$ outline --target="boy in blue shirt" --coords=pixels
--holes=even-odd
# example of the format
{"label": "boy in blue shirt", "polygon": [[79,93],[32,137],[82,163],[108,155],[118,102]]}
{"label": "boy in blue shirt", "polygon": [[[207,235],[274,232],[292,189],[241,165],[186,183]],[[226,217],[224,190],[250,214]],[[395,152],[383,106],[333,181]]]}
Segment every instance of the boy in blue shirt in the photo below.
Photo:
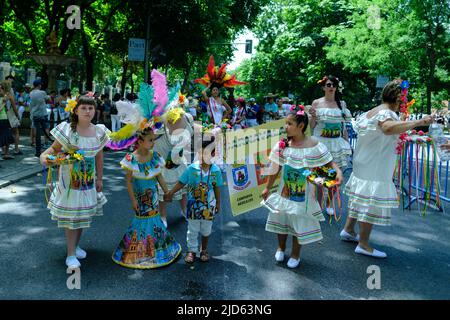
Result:
{"label": "boy in blue shirt", "polygon": [[210,159],[214,157],[215,145],[213,136],[210,141],[202,141],[202,147],[198,153],[198,160],[190,165],[188,167],[179,179],[178,183],[174,187],[167,196],[169,201],[175,193],[186,185],[188,186],[188,194],[187,213],[188,223],[187,240],[188,252],[185,258],[185,262],[190,264],[194,262],[198,248],[198,234],[202,234],[202,243],[200,253],[200,260],[204,262],[209,261],[209,255],[207,251],[208,240],[211,233],[214,216],[220,211],[220,188],[223,184],[221,169],[216,165],[211,163]]}

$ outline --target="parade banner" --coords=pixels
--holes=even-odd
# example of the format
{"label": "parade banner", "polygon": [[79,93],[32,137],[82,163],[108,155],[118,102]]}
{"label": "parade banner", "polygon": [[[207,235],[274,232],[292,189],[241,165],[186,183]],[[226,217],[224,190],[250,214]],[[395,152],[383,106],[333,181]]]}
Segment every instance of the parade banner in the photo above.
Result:
{"label": "parade banner", "polygon": [[[230,202],[233,216],[236,216],[260,207],[261,198],[261,194],[267,183],[268,177],[262,175],[262,170],[268,163],[268,156],[273,145],[279,141],[282,136],[285,136],[285,120],[284,119],[245,129],[230,131],[226,133],[225,142],[227,170],[227,178]],[[276,191],[279,183],[279,177],[273,186],[272,191]]]}
{"label": "parade banner", "polygon": [[[226,171],[230,202],[233,216],[239,215],[260,207],[261,197],[262,192],[266,186],[269,177],[263,175],[263,169],[270,163],[268,158],[272,147],[279,142],[282,137],[286,137],[285,124],[285,119],[281,119],[261,125],[249,128],[236,130],[227,132],[225,137],[226,161]],[[276,192],[279,184],[279,176],[269,192]],[[306,135],[310,136],[309,126]]]}

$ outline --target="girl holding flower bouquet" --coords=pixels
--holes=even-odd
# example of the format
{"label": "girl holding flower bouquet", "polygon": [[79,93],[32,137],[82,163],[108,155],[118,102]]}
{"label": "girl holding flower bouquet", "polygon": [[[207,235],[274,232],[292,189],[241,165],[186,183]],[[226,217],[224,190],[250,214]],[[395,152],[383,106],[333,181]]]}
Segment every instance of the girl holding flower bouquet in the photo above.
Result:
{"label": "girl holding flower bouquet", "polygon": [[[286,243],[288,235],[292,235],[293,242],[291,255],[287,265],[291,268],[295,268],[299,265],[301,245],[321,240],[322,236],[319,221],[324,221],[319,204],[313,195],[313,188],[307,186],[307,172],[312,168],[325,166],[332,167],[337,174],[335,183],[339,185],[342,181],[342,173],[338,167],[332,160],[332,156],[324,144],[304,134],[308,126],[308,117],[304,110],[304,106],[291,106],[291,111],[286,119],[286,127],[287,139],[282,140],[273,147],[269,157],[270,163],[267,174],[269,178],[268,183],[262,194],[263,200],[261,204],[270,210],[266,225],[266,231],[278,233],[278,248],[275,255],[276,262],[283,262],[285,257]],[[269,195],[270,190],[281,171],[281,180],[277,192]]]}
{"label": "girl holding flower bouquet", "polygon": [[[95,101],[90,95],[80,96],[78,101],[70,100],[65,110],[71,113],[71,123],[62,122],[50,132],[55,138],[54,144],[40,155],[40,161],[45,166],[56,164],[60,164],[57,185],[53,190],[48,203],[52,220],[57,221],[59,227],[65,229],[67,244],[67,252],[66,265],[70,268],[76,268],[80,267],[79,259],[85,258],[87,253],[78,246],[83,229],[90,227],[92,216],[102,215],[102,206],[107,202],[102,192],[103,162],[103,148],[108,141],[109,130],[103,125],[93,125],[91,122],[95,114]],[[61,157],[61,153],[70,155]]]}

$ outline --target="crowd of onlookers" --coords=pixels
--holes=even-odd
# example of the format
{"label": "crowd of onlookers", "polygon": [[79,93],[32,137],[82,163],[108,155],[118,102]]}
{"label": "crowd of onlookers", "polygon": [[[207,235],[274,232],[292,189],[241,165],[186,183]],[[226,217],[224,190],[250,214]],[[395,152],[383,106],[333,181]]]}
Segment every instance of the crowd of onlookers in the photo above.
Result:
{"label": "crowd of onlookers", "polygon": [[[70,89],[49,92],[42,90],[41,80],[35,80],[32,85],[28,83],[14,92],[14,76],[10,75],[5,80],[0,82],[0,147],[2,151],[2,160],[14,159],[14,155],[19,155],[23,152],[19,149],[20,142],[19,127],[30,128],[30,145],[36,147],[36,156],[40,155],[41,151],[48,147],[52,140],[49,131],[60,122],[69,120],[69,113],[65,111],[68,100],[73,97]],[[255,98],[246,99],[242,97],[235,98],[232,93],[223,101],[227,106],[219,109],[221,117],[214,117],[216,111],[212,112],[211,103],[215,101],[203,94],[195,94],[187,97],[187,101],[184,105],[185,111],[191,114],[194,120],[206,124],[216,122],[217,118],[220,125],[224,118],[229,127],[235,129],[241,129],[256,126],[270,121],[284,118],[289,114],[291,106],[295,102],[289,97],[279,97],[270,93],[257,102]],[[93,122],[105,124],[112,132],[119,130],[122,126],[116,105],[117,101],[122,100],[134,102],[139,98],[136,93],[127,93],[124,97],[117,92],[110,101],[108,95],[96,93],[93,95],[97,101],[96,115]],[[355,117],[363,111],[356,111]],[[44,136],[44,145],[41,141],[41,136]]]}

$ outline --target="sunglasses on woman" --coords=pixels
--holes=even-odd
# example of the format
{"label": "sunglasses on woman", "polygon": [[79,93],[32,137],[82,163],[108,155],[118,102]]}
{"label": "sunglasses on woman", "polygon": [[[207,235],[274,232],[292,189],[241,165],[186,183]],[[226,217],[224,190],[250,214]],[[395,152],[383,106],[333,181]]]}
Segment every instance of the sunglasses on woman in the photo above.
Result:
{"label": "sunglasses on woman", "polygon": [[325,86],[329,88],[334,87],[336,87],[336,85],[332,83],[327,83]]}

